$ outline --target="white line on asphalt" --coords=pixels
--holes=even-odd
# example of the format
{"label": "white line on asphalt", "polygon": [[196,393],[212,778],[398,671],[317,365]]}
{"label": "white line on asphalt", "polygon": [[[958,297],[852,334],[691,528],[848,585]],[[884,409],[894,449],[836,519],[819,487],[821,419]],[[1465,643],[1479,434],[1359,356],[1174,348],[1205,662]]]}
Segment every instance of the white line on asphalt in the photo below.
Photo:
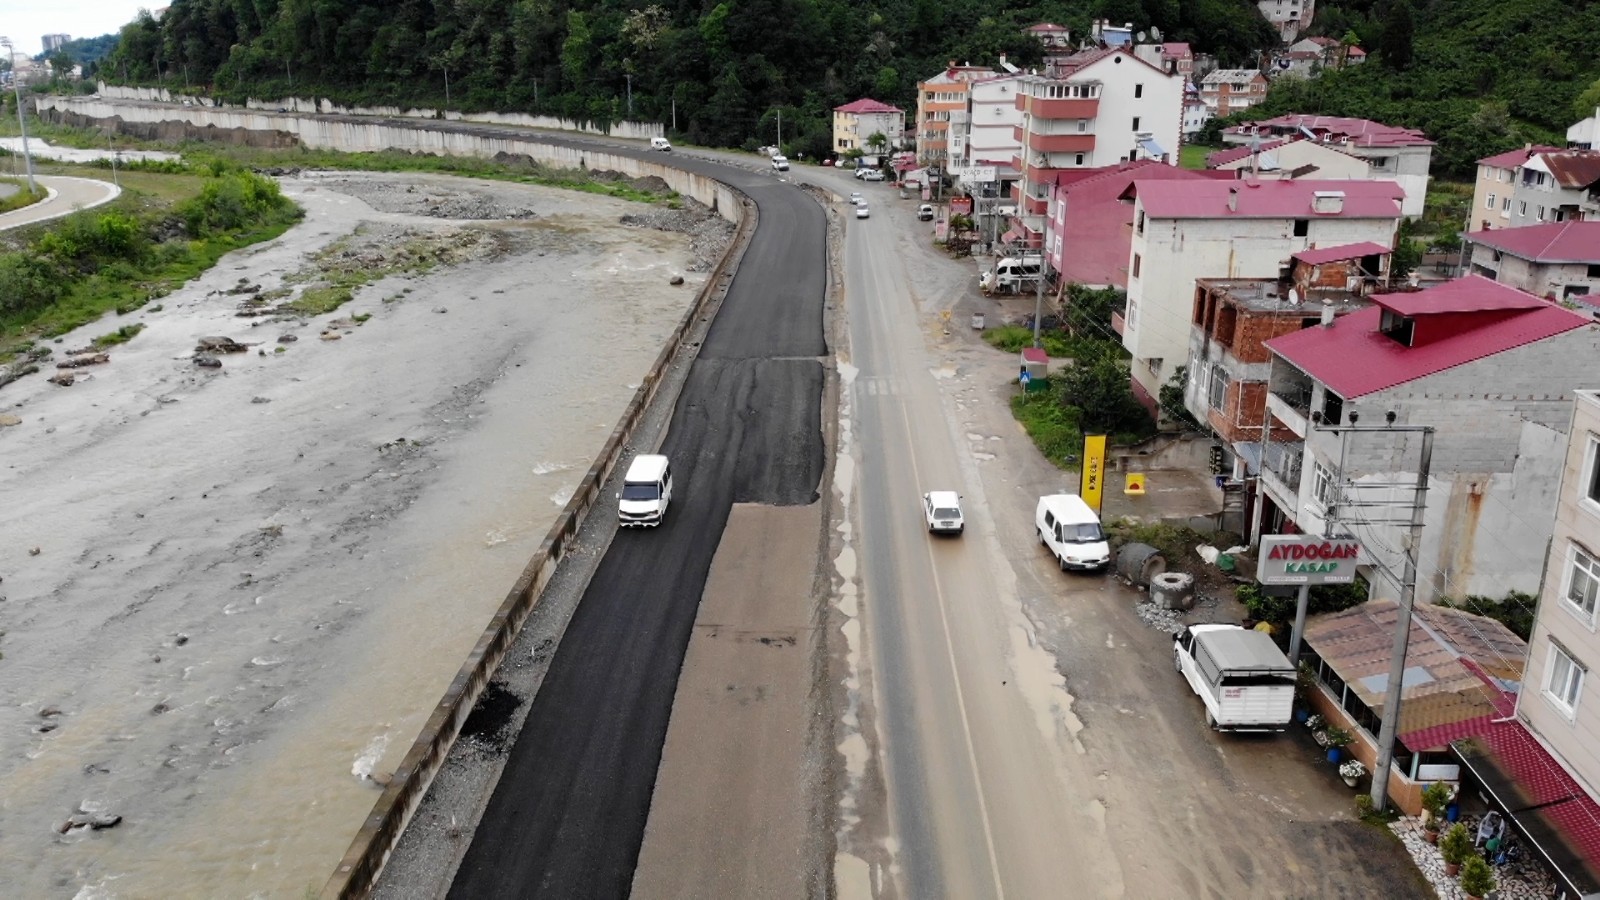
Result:
{"label": "white line on asphalt", "polygon": [[[979,802],[980,815],[997,898],[1003,900],[1005,894],[999,871],[996,850],[980,773],[971,734],[971,728],[956,660],[947,616],[945,597],[929,542],[924,542],[934,583],[943,634],[951,668],[969,763]],[[903,402],[900,406],[908,447],[915,446],[906,406]],[[907,454],[914,479],[919,487],[922,483],[914,455]]]}

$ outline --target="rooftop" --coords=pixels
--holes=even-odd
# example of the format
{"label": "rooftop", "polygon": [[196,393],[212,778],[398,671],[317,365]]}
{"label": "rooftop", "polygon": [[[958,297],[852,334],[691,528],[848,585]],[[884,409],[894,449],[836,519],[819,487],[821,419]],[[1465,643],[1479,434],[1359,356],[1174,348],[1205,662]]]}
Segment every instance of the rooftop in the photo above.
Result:
{"label": "rooftop", "polygon": [[1132,239],[1133,206],[1118,199],[1136,178],[1177,180],[1212,179],[1232,174],[1189,170],[1147,159],[1094,169],[1069,169],[1058,173],[1056,181],[1058,194],[1066,205],[1066,222],[1060,233],[1063,247],[1069,248],[1061,263],[1061,279],[1083,284],[1126,286],[1128,261]]}
{"label": "rooftop", "polygon": [[1538,154],[1538,158],[1561,186],[1565,188],[1587,188],[1600,182],[1600,150],[1571,150]]}
{"label": "rooftop", "polygon": [[[1264,181],[1215,180],[1147,183],[1137,179],[1123,197],[1137,197],[1149,217],[1157,219],[1331,218],[1351,219],[1372,218],[1399,218],[1404,191],[1395,182],[1346,180],[1276,180]],[[1339,199],[1337,211],[1318,212],[1313,206],[1319,194]]]}
{"label": "rooftop", "polygon": [[1420,131],[1359,118],[1290,114],[1265,120],[1231,127],[1226,132],[1235,135],[1250,135],[1257,129],[1266,129],[1272,133],[1305,129],[1319,136],[1325,136],[1335,141],[1350,140],[1355,146],[1374,147],[1431,146],[1432,142]]}
{"label": "rooftop", "polygon": [[1365,256],[1387,254],[1393,251],[1389,248],[1373,242],[1361,242],[1359,243],[1304,250],[1292,255],[1293,259],[1313,265],[1318,265],[1329,262],[1357,259]]}
{"label": "rooftop", "polygon": [[1600,220],[1590,221],[1571,221],[1473,232],[1466,235],[1467,240],[1500,250],[1526,260],[1542,263],[1600,264]]}
{"label": "rooftop", "polygon": [[1289,142],[1284,140],[1269,140],[1260,143],[1259,149],[1250,145],[1240,146],[1213,152],[1207,155],[1205,163],[1207,168],[1217,168],[1247,158],[1254,152],[1263,152],[1278,148]]}
{"label": "rooftop", "polygon": [[1252,312],[1291,318],[1319,318],[1324,304],[1333,305],[1337,316],[1371,306],[1371,301],[1358,291],[1313,288],[1307,297],[1299,297],[1293,302],[1283,294],[1283,285],[1278,279],[1224,279],[1202,278],[1195,281],[1199,287],[1217,292],[1238,306]]}
{"label": "rooftop", "polygon": [[1261,72],[1257,69],[1217,69],[1208,74],[1203,80],[1201,84],[1216,84],[1225,82],[1244,81],[1249,81],[1261,76]]}
{"label": "rooftop", "polygon": [[[1500,711],[1505,689],[1521,681],[1526,644],[1499,621],[1464,611],[1420,602],[1415,605],[1409,633],[1398,732],[1406,746],[1415,751],[1434,749],[1428,740],[1413,741],[1428,728],[1457,723]],[[1305,641],[1370,709],[1381,710],[1387,687],[1398,607],[1394,600],[1378,599],[1335,613],[1315,618],[1306,626]]]}
{"label": "rooftop", "polygon": [[[1347,400],[1379,391],[1589,325],[1589,318],[1475,274],[1421,291],[1373,295],[1375,306],[1336,320],[1332,325],[1312,328],[1268,341],[1266,346]],[[1428,341],[1409,346],[1379,331],[1385,309],[1413,319],[1428,320]]]}
{"label": "rooftop", "polygon": [[868,98],[864,98],[834,108],[834,112],[841,112],[855,114],[888,113],[900,113],[904,112],[897,107]]}
{"label": "rooftop", "polygon": [[1161,44],[1161,51],[1163,56],[1170,59],[1183,59],[1190,58],[1194,55],[1189,44],[1185,42],[1166,42]]}
{"label": "rooftop", "polygon": [[1478,164],[1503,169],[1514,169],[1525,164],[1531,156],[1541,153],[1558,151],[1560,148],[1541,145],[1528,145],[1524,147],[1477,160]]}

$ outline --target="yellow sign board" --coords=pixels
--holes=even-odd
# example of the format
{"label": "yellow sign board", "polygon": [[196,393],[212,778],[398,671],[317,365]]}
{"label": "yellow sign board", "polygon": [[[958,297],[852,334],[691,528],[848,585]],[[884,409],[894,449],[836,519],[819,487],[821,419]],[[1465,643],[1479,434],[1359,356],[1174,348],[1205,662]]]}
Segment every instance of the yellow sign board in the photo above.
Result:
{"label": "yellow sign board", "polygon": [[1080,480],[1080,494],[1086,503],[1099,514],[1102,504],[1106,446],[1106,435],[1085,435],[1084,440],[1083,462]]}
{"label": "yellow sign board", "polygon": [[1142,473],[1129,473],[1126,477],[1125,490],[1125,494],[1132,495],[1143,495],[1146,491],[1146,486],[1145,475]]}

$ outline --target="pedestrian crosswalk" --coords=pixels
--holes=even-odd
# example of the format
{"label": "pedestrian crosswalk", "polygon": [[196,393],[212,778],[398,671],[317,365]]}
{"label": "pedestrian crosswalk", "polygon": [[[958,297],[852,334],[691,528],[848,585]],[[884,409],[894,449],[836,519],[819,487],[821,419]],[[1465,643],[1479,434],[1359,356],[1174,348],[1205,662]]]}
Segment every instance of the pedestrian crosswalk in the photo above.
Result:
{"label": "pedestrian crosswalk", "polygon": [[872,376],[870,377],[858,377],[855,381],[854,389],[857,396],[890,396],[899,394],[900,390],[896,378]]}

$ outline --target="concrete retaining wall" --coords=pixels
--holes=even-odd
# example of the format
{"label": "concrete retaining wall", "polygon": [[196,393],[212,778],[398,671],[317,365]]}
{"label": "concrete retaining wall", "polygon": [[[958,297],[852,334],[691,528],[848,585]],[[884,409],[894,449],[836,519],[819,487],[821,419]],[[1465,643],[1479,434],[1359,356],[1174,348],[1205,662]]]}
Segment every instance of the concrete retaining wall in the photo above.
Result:
{"label": "concrete retaining wall", "polygon": [[[553,116],[499,112],[465,113],[457,111],[393,107],[357,107],[343,106],[326,99],[288,97],[272,100],[252,98],[246,101],[245,108],[264,111],[283,109],[300,114],[345,115],[473,122],[606,135],[620,138],[644,140],[664,135],[664,125],[653,122],[627,121],[612,124],[583,122]],[[102,82],[97,85],[98,95],[107,99],[166,103],[207,108],[225,108],[221,102],[208,96],[170,92],[164,88],[129,87],[108,85]]]}

